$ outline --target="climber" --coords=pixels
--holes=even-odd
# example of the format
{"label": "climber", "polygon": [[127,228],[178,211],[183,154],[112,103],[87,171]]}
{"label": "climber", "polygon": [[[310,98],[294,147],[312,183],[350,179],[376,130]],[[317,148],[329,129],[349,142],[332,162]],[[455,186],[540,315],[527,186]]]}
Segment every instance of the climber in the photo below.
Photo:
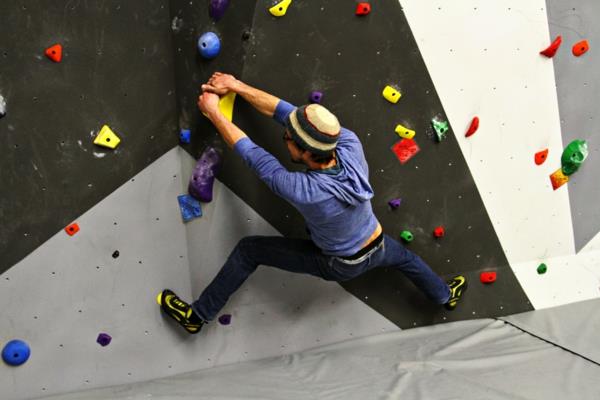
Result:
{"label": "climber", "polygon": [[[372,211],[371,200],[374,194],[368,180],[368,167],[359,138],[350,130],[341,128],[337,118],[324,107],[318,104],[305,105],[297,108],[288,102],[248,85],[228,74],[215,72],[206,84],[201,85],[203,93],[198,98],[198,107],[216,127],[224,140],[267,185],[273,192],[293,205],[304,216],[311,239],[257,236],[246,237],[239,241],[220,271],[195,302],[188,304],[167,288],[157,297],[162,309],[190,333],[197,333],[205,323],[213,320],[231,296],[260,265],[275,267],[292,272],[310,274],[329,281],[346,281],[377,267],[386,267],[400,270],[432,301],[453,310],[467,287],[466,277],[458,275],[446,283],[418,256],[383,232],[381,225]],[[273,118],[285,127],[283,140],[293,162],[307,166],[305,172],[289,172],[275,157],[253,142],[244,132],[222,115],[218,107],[219,97],[231,91],[242,97],[261,113]]]}

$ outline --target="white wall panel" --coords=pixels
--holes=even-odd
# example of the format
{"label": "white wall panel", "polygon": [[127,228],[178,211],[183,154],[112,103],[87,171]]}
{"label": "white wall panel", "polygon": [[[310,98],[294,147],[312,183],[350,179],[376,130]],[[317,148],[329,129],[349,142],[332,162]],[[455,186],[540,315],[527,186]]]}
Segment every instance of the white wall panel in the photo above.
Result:
{"label": "white wall panel", "polygon": [[[560,166],[560,156],[563,150],[553,62],[537,54],[551,42],[545,1],[540,0],[528,1],[484,1],[478,0],[432,1],[403,0],[401,3],[449,119],[507,257],[525,291],[536,308],[553,306],[600,296],[597,283],[600,273],[593,263],[598,261],[597,254],[576,257],[567,187],[553,191],[548,176]],[[481,119],[479,131],[468,139],[463,136],[475,114]],[[534,153],[547,147],[551,151],[545,164],[538,166],[533,163]],[[536,269],[540,262],[546,262],[552,270],[546,276],[538,276]],[[600,249],[599,239],[591,242],[586,250]]]}

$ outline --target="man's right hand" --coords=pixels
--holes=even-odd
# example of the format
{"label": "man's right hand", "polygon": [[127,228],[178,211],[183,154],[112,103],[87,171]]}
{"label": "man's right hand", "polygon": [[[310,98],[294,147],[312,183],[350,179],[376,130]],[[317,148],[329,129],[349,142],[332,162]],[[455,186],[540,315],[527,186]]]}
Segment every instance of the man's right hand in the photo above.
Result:
{"label": "man's right hand", "polygon": [[235,92],[241,83],[232,75],[219,72],[215,72],[208,81],[207,84],[203,84],[201,88],[204,91],[211,92],[219,95],[220,96],[224,95],[231,91]]}

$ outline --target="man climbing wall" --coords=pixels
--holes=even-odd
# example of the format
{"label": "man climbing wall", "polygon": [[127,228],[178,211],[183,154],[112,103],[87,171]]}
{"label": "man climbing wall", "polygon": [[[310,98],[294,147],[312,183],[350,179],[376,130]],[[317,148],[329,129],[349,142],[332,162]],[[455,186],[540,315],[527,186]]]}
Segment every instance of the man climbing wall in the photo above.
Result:
{"label": "man climbing wall", "polygon": [[[195,302],[190,305],[182,300],[172,290],[166,289],[156,297],[162,309],[190,333],[198,333],[204,324],[212,320],[224,306],[230,297],[261,264],[299,273],[310,274],[326,280],[341,282],[354,278],[376,267],[396,268],[406,275],[430,300],[453,310],[467,287],[466,277],[458,275],[446,283],[419,257],[383,232],[381,225],[373,213],[370,201],[374,194],[368,180],[368,168],[361,144],[355,133],[340,126],[337,118],[319,103],[297,107],[274,96],[245,84],[231,75],[216,72],[202,88],[203,92],[198,101],[198,108],[215,126],[225,141],[268,186],[273,192],[292,204],[303,215],[312,240],[278,237],[246,237],[239,242],[218,274]],[[272,155],[257,145],[218,110],[219,96],[231,92],[240,95],[262,114],[272,117],[285,127],[283,139],[292,161],[307,167],[305,172],[290,172]]]}

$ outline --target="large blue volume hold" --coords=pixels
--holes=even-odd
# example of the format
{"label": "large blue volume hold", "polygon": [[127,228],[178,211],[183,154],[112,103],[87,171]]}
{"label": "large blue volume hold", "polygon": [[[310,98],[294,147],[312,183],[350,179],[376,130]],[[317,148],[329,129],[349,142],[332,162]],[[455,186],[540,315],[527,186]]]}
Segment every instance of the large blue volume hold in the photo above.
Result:
{"label": "large blue volume hold", "polygon": [[17,366],[22,364],[26,362],[30,356],[31,351],[27,343],[23,341],[19,340],[12,340],[5,345],[2,352],[2,357],[5,362],[10,365]]}
{"label": "large blue volume hold", "polygon": [[215,58],[219,54],[221,45],[220,44],[220,40],[216,34],[212,32],[205,32],[198,40],[198,49],[200,54],[203,58],[210,59]]}

